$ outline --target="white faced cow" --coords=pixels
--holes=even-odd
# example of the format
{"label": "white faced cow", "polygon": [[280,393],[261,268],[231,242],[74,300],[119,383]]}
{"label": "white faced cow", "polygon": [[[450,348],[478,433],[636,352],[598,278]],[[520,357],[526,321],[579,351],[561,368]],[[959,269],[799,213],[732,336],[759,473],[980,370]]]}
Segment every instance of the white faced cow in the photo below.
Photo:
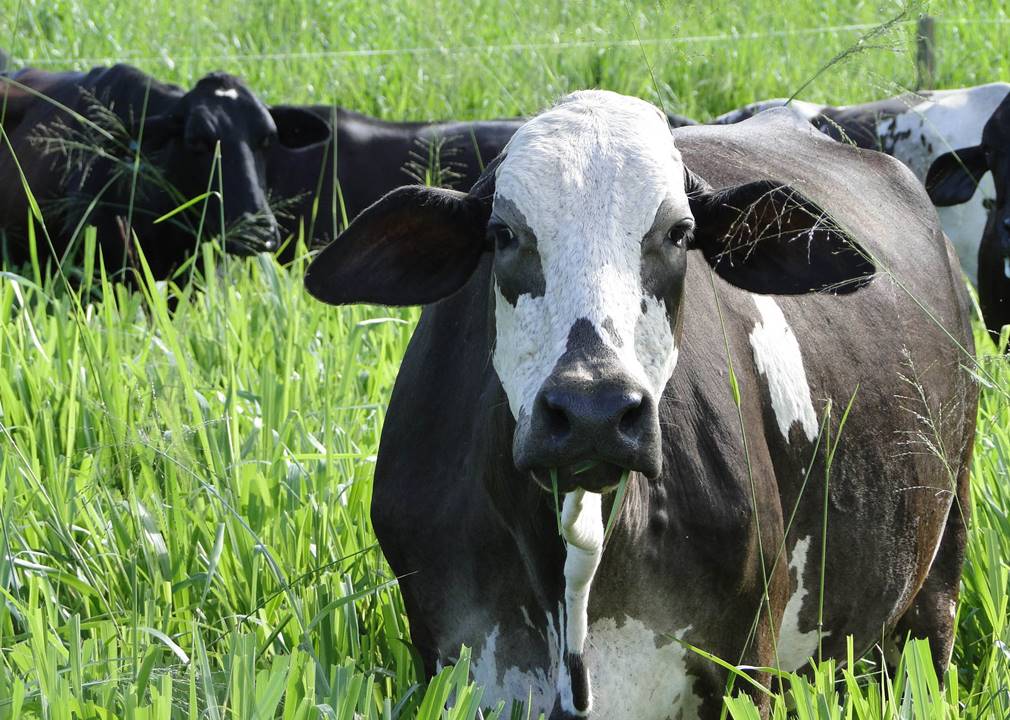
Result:
{"label": "white faced cow", "polygon": [[[734,663],[799,669],[813,653],[844,659],[849,634],[861,653],[886,636],[929,638],[939,667],[947,662],[965,540],[964,508],[950,512],[955,496],[965,500],[977,396],[961,364],[973,352],[965,290],[928,198],[908,171],[889,157],[834,143],[782,110],[735,126],[669,129],[658,109],[640,100],[597,90],[573,94],[523,126],[469,194],[421,187],[400,188],[368,209],[309,266],[307,290],[328,303],[427,304],[403,362],[390,403],[376,466],[372,518],[379,541],[401,583],[414,641],[430,673],[456,657],[462,643],[474,646],[473,676],[486,687],[486,700],[529,700],[552,718],[652,719],[718,717],[727,673],[685,646],[689,642]],[[623,471],[631,471],[627,495],[605,548],[604,522]],[[562,497],[556,518],[551,469]]]}
{"label": "white faced cow", "polygon": [[[989,153],[1004,153],[1010,133],[1010,83],[994,83],[970,88],[912,93],[867,104],[834,107],[799,101],[788,103],[793,111],[833,138],[890,154],[906,164],[926,186],[940,216],[942,227],[956,248],[964,272],[978,287],[988,326],[995,330],[1010,320],[1010,264],[1003,261],[1010,256],[1010,248],[1000,244],[995,235],[1001,230],[1006,237],[1006,223],[1010,216],[1000,178],[995,184],[982,138],[986,127],[993,142]],[[713,124],[736,123],[766,109],[784,106],[788,101],[782,98],[757,102],[717,117]],[[988,230],[990,209],[1000,204]],[[1010,171],[996,165],[996,176]]]}

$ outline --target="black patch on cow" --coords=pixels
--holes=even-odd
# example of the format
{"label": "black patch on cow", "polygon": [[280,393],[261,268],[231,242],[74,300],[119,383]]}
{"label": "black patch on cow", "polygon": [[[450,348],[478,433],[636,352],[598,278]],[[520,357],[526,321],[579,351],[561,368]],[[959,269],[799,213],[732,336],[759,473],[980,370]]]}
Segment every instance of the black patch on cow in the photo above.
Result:
{"label": "black patch on cow", "polygon": [[564,661],[568,669],[571,683],[573,706],[577,712],[584,714],[589,707],[590,693],[589,675],[583,660],[583,655],[566,652]]}
{"label": "black patch on cow", "polygon": [[534,298],[543,296],[546,291],[546,284],[536,237],[523,214],[511,200],[500,195],[495,197],[493,213],[488,223],[488,242],[494,252],[494,269],[496,282],[503,297],[514,307],[520,295],[528,295]]}
{"label": "black patch on cow", "polygon": [[[684,208],[679,208],[669,201],[663,201],[657,210],[656,215],[650,228],[643,237],[641,243],[642,250],[640,272],[643,293],[654,297],[659,300],[676,301],[680,294],[686,269],[687,255],[686,251],[691,241],[692,217],[684,215]],[[676,309],[668,306],[668,311],[674,314]]]}

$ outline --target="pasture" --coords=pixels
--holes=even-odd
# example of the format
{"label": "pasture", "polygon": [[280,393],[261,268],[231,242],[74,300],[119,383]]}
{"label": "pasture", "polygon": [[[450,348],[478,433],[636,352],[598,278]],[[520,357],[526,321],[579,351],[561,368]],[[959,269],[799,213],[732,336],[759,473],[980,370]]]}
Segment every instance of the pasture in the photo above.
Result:
{"label": "pasture", "polygon": [[[269,255],[234,259],[203,246],[197,279],[183,288],[151,281],[134,291],[108,282],[103,267],[86,265],[73,287],[36,267],[3,268],[0,281],[0,718],[525,718],[508,708],[480,711],[480,688],[468,682],[465,660],[426,685],[411,647],[401,599],[367,520],[371,478],[386,402],[418,312],[358,307],[335,310],[311,299],[301,287],[308,254],[282,268]],[[401,0],[389,2],[286,0],[210,3],[187,0],[0,0],[0,44],[15,61],[55,70],[128,61],[160,78],[186,85],[215,68],[242,75],[266,102],[330,102],[388,119],[475,119],[532,114],[564,92],[593,85],[635,95],[700,121],[756,99],[800,93],[804,99],[842,104],[884,97],[915,86],[914,20],[924,9],[937,18],[937,88],[1010,79],[1010,11],[998,0],[901,5],[881,2],[642,2],[599,0],[566,4]],[[1000,351],[975,326],[979,355],[973,370],[983,388],[973,468],[971,530],[953,662],[941,690],[922,645],[911,645],[893,677],[872,656],[840,670],[825,662],[810,676],[783,675],[772,690],[775,718],[985,718],[1010,716],[1010,373]],[[727,692],[732,718],[757,718],[739,678]]]}

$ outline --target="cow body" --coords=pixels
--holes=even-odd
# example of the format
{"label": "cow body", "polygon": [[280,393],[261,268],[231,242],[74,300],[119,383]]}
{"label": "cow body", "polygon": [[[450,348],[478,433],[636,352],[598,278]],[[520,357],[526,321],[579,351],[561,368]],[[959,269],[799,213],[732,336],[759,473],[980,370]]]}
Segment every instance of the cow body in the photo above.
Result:
{"label": "cow body", "polygon": [[[785,183],[822,207],[888,273],[855,273],[855,284],[837,292],[808,292],[800,280],[781,295],[763,293],[787,268],[747,277],[744,255],[726,263],[700,249],[670,256],[686,262],[681,286],[634,301],[632,325],[622,324],[615,301],[597,307],[594,292],[570,304],[584,289],[623,281],[630,269],[610,255],[580,255],[605,225],[612,242],[649,243],[652,211],[636,229],[606,219],[654,203],[654,188],[635,184],[645,171],[587,174],[597,160],[590,149],[540,164],[582,190],[571,195],[543,185],[548,221],[531,205],[539,190],[522,180],[522,159],[586,116],[617,117],[621,100],[586,92],[544,114],[548,130],[510,145],[497,169],[490,228],[504,215],[535,230],[543,280],[517,296],[504,279],[501,254],[513,251],[507,242],[482,255],[459,291],[425,308],[398,375],[384,426],[375,475],[372,514],[376,535],[401,585],[414,639],[430,672],[455,658],[462,643],[474,648],[473,672],[488,701],[518,699],[555,718],[663,719],[718,716],[727,675],[682,645],[689,642],[732,663],[797,668],[818,651],[819,578],[825,574],[821,652],[844,659],[849,633],[861,652],[889,634],[930,637],[940,665],[952,648],[952,617],[965,541],[962,511],[949,512],[956,494],[964,500],[977,392],[959,367],[965,356],[946,333],[971,352],[966,295],[928,200],[907,171],[886,157],[838,145],[778,112],[736,126],[687,128],[674,132],[677,154],[656,135],[657,178],[674,178],[653,227],[686,212],[675,175],[665,175],[667,152],[707,183],[707,191],[688,189],[699,238],[705,222],[696,194],[763,180]],[[638,381],[631,410],[618,412],[623,433],[646,411],[654,381],[660,464],[656,473],[639,445],[611,449],[587,471],[557,470],[564,508],[559,520],[543,463],[530,462],[526,427],[552,438],[554,432],[538,418],[544,397],[563,435],[576,431],[579,406],[565,409],[571,427],[558,418],[558,374],[586,390],[582,403],[611,396],[607,363],[621,363]],[[390,195],[317,259],[305,280],[311,292],[330,302],[373,298],[371,286],[348,287],[363,267],[340,271],[356,253],[383,245],[390,232],[378,214]],[[587,502],[616,481],[608,462],[632,468],[625,502],[606,547],[582,521],[592,511],[606,519],[614,496]],[[587,615],[578,617],[585,586],[574,562],[596,548]],[[615,156],[637,156],[646,133],[618,131]],[[653,323],[654,302],[661,294],[671,333]],[[594,218],[575,233],[573,246],[555,244],[583,217]],[[652,287],[653,255],[641,261],[644,287]],[[827,479],[827,434],[840,441]],[[934,432],[943,452],[933,455],[920,443]],[[432,198],[405,216],[439,212]],[[734,405],[730,366],[740,387],[740,407]],[[554,298],[538,325],[536,304]],[[556,466],[579,460],[557,450]],[[528,348],[512,334],[531,329]],[[944,418],[930,431],[920,417]],[[558,247],[569,247],[562,263],[553,259]],[[540,386],[536,395],[514,389]],[[455,224],[462,209],[445,216]]]}
{"label": "cow body", "polygon": [[[978,146],[987,122],[1010,91],[1010,83],[992,83],[987,85],[953,90],[921,91],[870,103],[835,107],[794,100],[789,106],[801,117],[813,123],[819,130],[838,140],[887,153],[903,162],[925,185],[931,165],[946,153]],[[980,245],[988,214],[987,206],[996,196],[992,173],[985,172],[968,198],[955,204],[938,204],[937,210],[944,230],[956,249],[963,270],[973,283],[977,283]],[[714,120],[715,125],[738,122],[766,109],[786,105],[786,98],[758,102],[720,116]]]}
{"label": "cow body", "polygon": [[[137,264],[133,235],[139,239],[155,277],[166,277],[193,253],[198,237],[220,237],[229,251],[248,252],[274,247],[279,232],[264,189],[267,148],[297,136],[299,141],[311,144],[327,137],[327,126],[309,113],[287,114],[282,122],[275,122],[269,111],[237,78],[219,72],[203,77],[190,92],[158,81],[127,64],[81,72],[53,73],[27,68],[0,79],[0,103],[5,103],[3,127],[11,145],[0,147],[0,176],[7,179],[0,191],[0,228],[15,262],[27,259],[29,203],[20,178],[20,171],[38,202],[57,258],[73,253],[83,225],[95,225],[107,267],[112,271]],[[216,191],[205,201],[158,224],[154,220],[210,190]],[[44,262],[51,251],[39,229],[38,253]],[[213,159],[219,146],[221,159],[218,167]]]}

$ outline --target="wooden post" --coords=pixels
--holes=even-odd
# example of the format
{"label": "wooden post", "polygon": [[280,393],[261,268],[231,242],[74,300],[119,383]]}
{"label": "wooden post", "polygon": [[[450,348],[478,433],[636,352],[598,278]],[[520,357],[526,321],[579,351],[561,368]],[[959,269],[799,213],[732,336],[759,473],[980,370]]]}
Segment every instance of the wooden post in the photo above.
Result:
{"label": "wooden post", "polygon": [[918,19],[916,40],[917,54],[917,89],[934,89],[936,79],[935,36],[935,19],[928,15],[923,15]]}

